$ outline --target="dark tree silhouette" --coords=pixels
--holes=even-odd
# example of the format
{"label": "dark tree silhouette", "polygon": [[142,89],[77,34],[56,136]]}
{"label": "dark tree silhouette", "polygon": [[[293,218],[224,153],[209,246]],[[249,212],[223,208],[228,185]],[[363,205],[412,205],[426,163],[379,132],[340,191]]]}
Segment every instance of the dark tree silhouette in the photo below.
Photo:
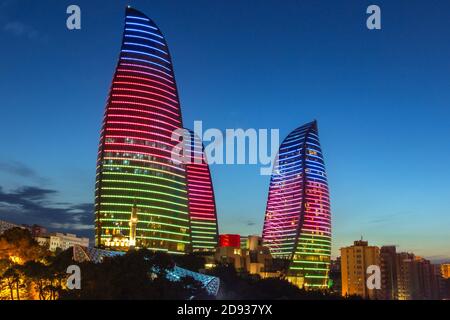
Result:
{"label": "dark tree silhouette", "polygon": [[159,299],[191,299],[198,296],[207,297],[206,293],[201,283],[191,278],[184,278],[179,281],[171,281],[166,277],[167,271],[173,269],[175,264],[170,256],[164,253],[154,253],[144,250],[131,251],[124,255],[111,258],[105,258],[103,262],[96,264],[89,262],[79,264],[81,271],[81,290],[65,290],[61,295],[61,299],[116,299],[127,300],[131,299],[136,300]]}

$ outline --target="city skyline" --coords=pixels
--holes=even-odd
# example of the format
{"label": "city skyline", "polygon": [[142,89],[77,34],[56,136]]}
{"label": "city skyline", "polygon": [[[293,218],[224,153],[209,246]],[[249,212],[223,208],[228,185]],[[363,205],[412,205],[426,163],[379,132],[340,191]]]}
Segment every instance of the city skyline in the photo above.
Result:
{"label": "city skyline", "polygon": [[[412,251],[434,260],[449,259],[449,169],[445,164],[450,162],[448,107],[448,64],[449,44],[441,42],[450,10],[441,13],[433,20],[438,9],[431,7],[425,12],[416,0],[406,9],[397,4],[378,1],[383,10],[383,30],[376,34],[364,29],[366,4],[348,5],[303,3],[297,7],[290,1],[281,9],[274,3],[263,4],[247,16],[236,12],[249,8],[250,3],[235,4],[223,12],[224,3],[206,4],[202,10],[190,11],[189,4],[177,3],[180,13],[174,12],[172,3],[133,1],[132,5],[148,13],[162,29],[169,40],[187,128],[199,118],[209,127],[228,128],[280,128],[280,140],[293,128],[312,119],[318,119],[329,178],[333,216],[333,256],[342,247],[363,235],[374,244],[398,244],[402,251]],[[0,22],[5,26],[0,33],[8,40],[10,51],[4,52],[6,64],[0,84],[5,90],[1,133],[4,138],[0,164],[0,219],[30,223],[40,223],[91,236],[95,169],[92,164],[96,154],[98,129],[113,68],[116,62],[125,2],[119,1],[109,7],[79,1],[83,14],[83,30],[71,32],[65,29],[64,5],[47,6],[44,10],[39,4],[30,4],[30,12],[19,11],[14,5],[3,2]],[[217,213],[221,233],[261,234],[269,177],[260,176],[256,166],[215,166],[210,167],[216,195]],[[439,160],[423,164],[428,154],[423,149],[439,153]],[[417,17],[415,32],[409,32],[410,17]],[[19,22],[35,29],[13,28]],[[184,18],[182,12],[191,12],[196,19]],[[28,95],[18,96],[21,88],[29,88]],[[272,47],[272,39],[282,44],[281,48]],[[63,145],[67,146],[66,154],[60,151]],[[104,24],[97,24],[100,15]],[[24,48],[32,46],[32,53]]]}

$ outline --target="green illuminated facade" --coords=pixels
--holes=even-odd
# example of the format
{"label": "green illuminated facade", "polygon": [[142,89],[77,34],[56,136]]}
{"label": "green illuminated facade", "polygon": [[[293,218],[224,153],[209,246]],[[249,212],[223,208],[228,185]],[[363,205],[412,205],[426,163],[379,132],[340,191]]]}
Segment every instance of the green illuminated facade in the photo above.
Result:
{"label": "green illuminated facade", "polygon": [[191,250],[189,207],[185,165],[172,163],[171,152],[178,142],[171,140],[172,132],[183,127],[178,94],[171,59],[166,42],[159,28],[147,17],[136,9],[126,8],[125,27],[120,55],[107,102],[101,133],[97,165],[95,200],[96,246],[124,251],[128,249],[127,239],[130,231],[130,221],[133,205],[137,206],[136,247],[182,254]]}

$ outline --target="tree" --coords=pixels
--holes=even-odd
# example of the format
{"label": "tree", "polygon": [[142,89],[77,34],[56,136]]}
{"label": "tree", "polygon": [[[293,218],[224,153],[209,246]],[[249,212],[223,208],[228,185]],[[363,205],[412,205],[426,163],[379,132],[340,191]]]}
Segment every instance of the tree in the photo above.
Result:
{"label": "tree", "polygon": [[23,284],[21,278],[21,274],[20,268],[18,265],[14,264],[6,270],[2,275],[2,279],[6,284],[10,291],[10,296],[11,300],[15,300],[15,297],[17,300],[21,300],[21,296],[20,291],[23,287]]}
{"label": "tree", "polygon": [[50,272],[48,267],[43,264],[39,262],[31,261],[27,261],[22,267],[24,275],[31,286],[34,286],[38,294],[38,300],[48,300],[49,296],[47,288],[52,281],[52,276]]}
{"label": "tree", "polygon": [[218,298],[223,299],[234,299],[251,300],[255,299],[266,300],[315,300],[342,299],[342,297],[336,295],[332,295],[325,291],[317,291],[301,289],[282,278],[270,278],[262,279],[257,276],[237,272],[232,265],[221,264],[212,269],[209,273],[220,278],[221,281]]}
{"label": "tree", "polygon": [[47,250],[39,245],[32,236],[29,230],[17,227],[6,230],[0,237],[0,259],[10,259],[17,263],[22,264],[28,261],[36,261],[42,259],[50,254]]}
{"label": "tree", "polygon": [[201,269],[203,269],[205,264],[205,257],[200,255],[201,254],[193,253],[188,253],[190,254],[175,256],[174,259],[175,263],[179,266],[186,269],[197,272]]}
{"label": "tree", "polygon": [[183,289],[183,294],[184,296],[189,298],[189,300],[196,299],[203,299],[208,297],[208,294],[200,281],[198,281],[193,278],[189,276],[185,276],[185,277],[180,278],[179,283]]}
{"label": "tree", "polygon": [[169,280],[168,273],[173,269],[175,265],[172,259],[168,254],[160,252],[156,253],[143,249],[141,250],[131,251],[124,255],[110,258],[105,258],[102,263],[97,264],[90,262],[86,262],[78,265],[82,271],[81,286],[81,290],[62,290],[60,299],[131,299],[135,300],[150,299],[191,299],[199,296],[204,297],[208,297],[206,292],[201,283],[190,277],[183,278],[178,281]]}

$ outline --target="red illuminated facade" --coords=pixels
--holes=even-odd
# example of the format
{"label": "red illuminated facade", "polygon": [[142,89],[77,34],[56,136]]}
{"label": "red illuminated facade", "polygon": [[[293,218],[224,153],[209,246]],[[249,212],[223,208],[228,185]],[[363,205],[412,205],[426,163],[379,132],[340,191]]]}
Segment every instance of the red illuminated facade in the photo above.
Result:
{"label": "red illuminated facade", "polygon": [[323,289],[327,287],[330,264],[331,246],[331,216],[329,192],[326,171],[319,139],[317,122],[315,121],[298,128],[293,131],[285,138],[280,147],[271,178],[263,231],[263,244],[268,247],[274,257],[288,260],[287,279],[301,287]]}
{"label": "red illuminated facade", "polygon": [[[182,254],[191,250],[190,226],[185,165],[174,163],[171,159],[171,152],[176,146],[178,142],[171,139],[173,131],[183,127],[178,93],[171,58],[165,38],[156,24],[141,12],[128,7],[125,16],[125,25],[120,55],[107,102],[101,133],[97,165],[95,210],[96,224],[96,246],[103,247],[109,243],[109,239],[119,236],[128,236],[130,218],[135,204],[137,208],[136,246],[177,254]],[[118,247],[110,249],[122,250]]]}
{"label": "red illuminated facade", "polygon": [[201,140],[192,131],[188,131],[189,135],[187,141],[187,147],[190,152],[190,160],[186,165],[187,186],[188,192],[189,213],[191,226],[191,239],[193,251],[214,251],[218,243],[218,230],[215,199],[209,166],[205,157],[204,150]]}
{"label": "red illuminated facade", "polygon": [[232,234],[221,234],[223,235],[219,235],[219,247],[229,247],[240,248],[241,246],[241,239],[240,235]]}

